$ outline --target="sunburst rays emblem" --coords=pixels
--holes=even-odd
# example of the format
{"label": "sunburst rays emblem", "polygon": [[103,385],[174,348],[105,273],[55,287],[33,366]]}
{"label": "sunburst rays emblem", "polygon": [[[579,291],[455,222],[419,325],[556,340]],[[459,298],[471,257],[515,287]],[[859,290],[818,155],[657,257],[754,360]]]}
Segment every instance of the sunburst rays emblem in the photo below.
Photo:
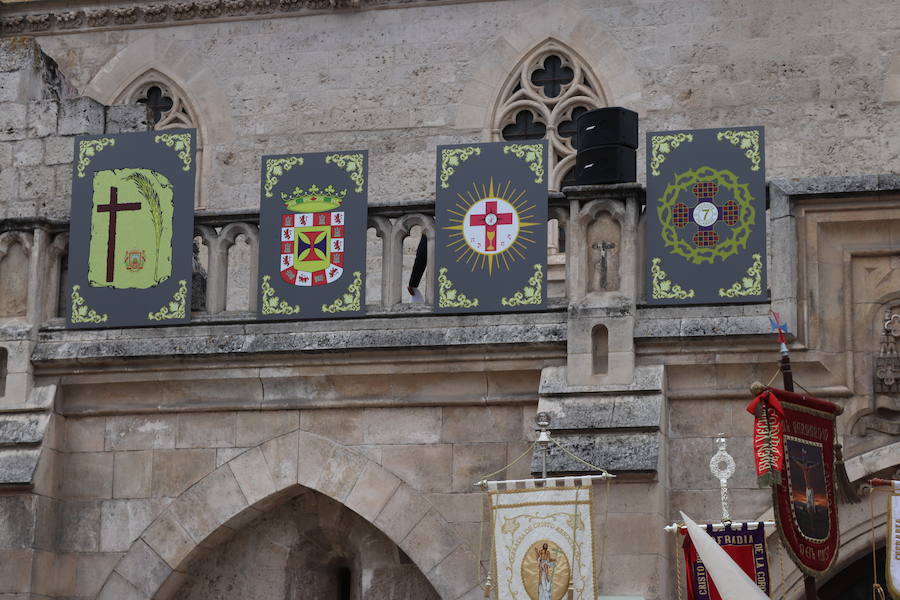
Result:
{"label": "sunburst rays emblem", "polygon": [[525,189],[520,192],[513,188],[511,180],[496,187],[492,177],[488,186],[472,183],[472,190],[463,194],[457,193],[458,200],[453,208],[448,209],[450,225],[443,228],[451,231],[448,247],[456,253],[456,260],[471,266],[471,270],[486,269],[491,276],[495,267],[509,269],[513,261],[526,258],[523,253],[528,246],[535,243],[532,229],[541,224],[535,220],[536,205],[525,199]]}

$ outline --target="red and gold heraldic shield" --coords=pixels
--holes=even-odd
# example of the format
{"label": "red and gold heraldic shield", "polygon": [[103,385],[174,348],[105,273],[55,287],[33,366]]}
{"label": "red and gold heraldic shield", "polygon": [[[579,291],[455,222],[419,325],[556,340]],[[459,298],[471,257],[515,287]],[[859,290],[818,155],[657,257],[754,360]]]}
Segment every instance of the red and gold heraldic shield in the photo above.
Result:
{"label": "red and gold heraldic shield", "polygon": [[780,533],[793,560],[805,574],[816,576],[827,572],[835,562],[839,545],[838,513],[835,495],[834,460],[835,420],[842,408],[828,401],[778,389],[768,389],[780,402],[784,414],[782,423],[783,465],[778,483],[773,489],[773,502]]}
{"label": "red and gold heraldic shield", "polygon": [[258,315],[263,319],[328,318],[364,314],[365,296],[367,201],[367,155],[365,151],[344,152],[265,156],[262,163],[260,219]]}

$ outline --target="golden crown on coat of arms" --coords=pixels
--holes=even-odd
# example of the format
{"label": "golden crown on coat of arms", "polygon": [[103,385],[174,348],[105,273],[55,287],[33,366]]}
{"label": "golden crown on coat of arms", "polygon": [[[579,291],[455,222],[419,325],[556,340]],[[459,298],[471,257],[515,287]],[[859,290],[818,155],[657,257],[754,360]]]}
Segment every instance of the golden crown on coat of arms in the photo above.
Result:
{"label": "golden crown on coat of arms", "polygon": [[282,193],[281,198],[287,209],[294,212],[324,212],[339,207],[345,198],[347,189],[337,191],[331,184],[321,190],[317,185],[313,185],[306,189],[295,187],[290,194]]}

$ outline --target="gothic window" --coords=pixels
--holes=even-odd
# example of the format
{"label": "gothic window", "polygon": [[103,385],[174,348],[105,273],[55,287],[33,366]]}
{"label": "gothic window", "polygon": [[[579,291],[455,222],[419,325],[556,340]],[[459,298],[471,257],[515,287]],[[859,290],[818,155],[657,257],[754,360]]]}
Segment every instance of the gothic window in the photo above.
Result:
{"label": "gothic window", "polygon": [[117,98],[117,103],[128,104],[146,104],[151,110],[154,130],[196,128],[197,132],[196,166],[197,180],[197,208],[204,208],[202,189],[200,189],[203,145],[202,128],[197,117],[197,113],[184,92],[169,77],[152,68],[132,82]]}
{"label": "gothic window", "polygon": [[549,40],[530,52],[513,71],[503,87],[494,111],[492,125],[494,139],[506,141],[536,139],[548,139],[550,143],[549,165],[550,169],[549,188],[558,191],[564,184],[572,183],[575,158],[575,119],[584,112],[607,104],[599,82],[588,66],[574,51],[558,41]]}

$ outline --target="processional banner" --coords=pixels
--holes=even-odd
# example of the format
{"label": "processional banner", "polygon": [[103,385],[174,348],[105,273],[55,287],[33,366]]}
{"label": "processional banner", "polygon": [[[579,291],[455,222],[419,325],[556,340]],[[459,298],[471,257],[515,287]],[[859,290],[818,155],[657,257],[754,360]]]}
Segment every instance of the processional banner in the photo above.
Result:
{"label": "processional banner", "polygon": [[365,306],[365,285],[367,206],[367,151],[264,156],[262,162],[260,220],[258,314],[261,319],[287,319],[344,317],[363,314]]}
{"label": "processional banner", "polygon": [[[764,527],[763,523],[745,523],[734,526],[727,524],[723,530],[715,530],[711,524],[706,524],[706,531],[728,555],[757,585],[764,594],[769,594],[769,572]],[[683,547],[687,577],[688,600],[722,600],[721,596],[700,557],[686,530],[681,530],[684,537]]]}
{"label": "processional banner", "polygon": [[574,485],[578,478],[567,478],[567,486],[500,491],[488,484],[490,499],[494,551],[493,561],[497,594],[495,598],[505,600],[560,600],[566,597],[571,585],[574,600],[595,600],[597,587],[595,579],[592,510],[592,489],[590,478],[580,482],[581,486]]}
{"label": "processional banner", "polygon": [[889,592],[893,598],[900,598],[900,481],[891,481],[891,493],[888,502],[886,549],[886,581]]}
{"label": "processional banner", "polygon": [[649,304],[699,304],[745,302],[758,302],[767,298],[765,270],[766,265],[764,132],[762,127],[739,127],[733,128],[647,133],[647,208],[646,212],[647,300]]}
{"label": "processional banner", "polygon": [[77,137],[75,141],[68,264],[68,298],[67,325],[72,328],[109,327],[187,323],[190,316],[194,192],[195,184],[195,130],[168,130],[161,132],[146,132]]}
{"label": "processional banner", "polygon": [[758,472],[771,472],[777,484],[773,489],[773,501],[778,528],[790,556],[804,573],[811,576],[817,576],[827,572],[835,561],[839,544],[838,513],[835,495],[834,445],[836,416],[843,410],[831,402],[779,389],[768,388],[747,407],[751,413],[756,409],[757,419],[754,444]]}
{"label": "processional banner", "polygon": [[546,297],[547,216],[547,145],[544,140],[526,144],[494,143],[437,147],[437,155],[435,268],[433,272],[436,295],[435,312],[505,312],[543,309]]}

